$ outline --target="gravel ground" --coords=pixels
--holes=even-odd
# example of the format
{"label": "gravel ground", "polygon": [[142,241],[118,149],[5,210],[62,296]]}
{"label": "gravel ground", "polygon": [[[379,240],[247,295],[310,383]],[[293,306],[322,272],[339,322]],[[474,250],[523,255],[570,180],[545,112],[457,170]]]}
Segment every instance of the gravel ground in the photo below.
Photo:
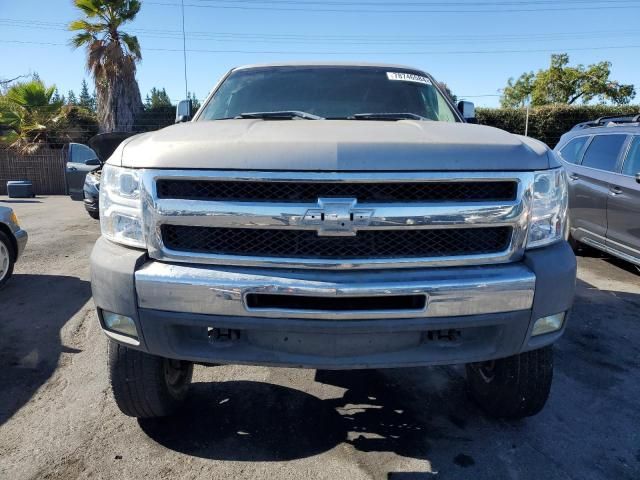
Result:
{"label": "gravel ground", "polygon": [[88,255],[99,232],[98,223],[87,216],[81,204],[60,196],[15,202],[0,196],[0,204],[13,206],[30,235],[30,242],[10,284],[0,294],[0,479],[74,479],[79,478],[228,479],[374,479],[417,480],[435,477],[446,479],[640,479],[640,275],[630,265],[595,254],[579,258],[578,296],[567,335],[557,344],[555,379],[549,404],[539,416],[518,422],[495,421],[484,416],[466,397],[462,370],[458,367],[338,372],[231,366],[212,368],[196,367],[192,394],[182,415],[165,422],[139,422],[119,414],[110,395],[105,364],[107,339],[100,332],[91,300]]}

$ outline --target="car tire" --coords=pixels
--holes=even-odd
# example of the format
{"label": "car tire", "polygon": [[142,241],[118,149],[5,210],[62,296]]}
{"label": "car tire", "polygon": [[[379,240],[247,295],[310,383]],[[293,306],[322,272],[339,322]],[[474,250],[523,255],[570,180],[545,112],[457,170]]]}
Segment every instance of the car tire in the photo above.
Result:
{"label": "car tire", "polygon": [[13,244],[10,239],[5,233],[0,231],[0,289],[4,287],[9,280],[13,273],[16,256]]}
{"label": "car tire", "polygon": [[495,361],[470,364],[466,366],[467,378],[468,385],[471,396],[484,411],[491,416],[496,418],[519,419],[535,415],[543,409],[549,396],[553,374],[553,350],[551,345],[546,347]]}
{"label": "car tire", "polygon": [[92,218],[96,220],[98,220],[100,219],[99,212],[97,211],[88,211],[88,215]]}
{"label": "car tire", "polygon": [[577,254],[583,249],[584,245],[573,237],[571,234],[569,234],[567,240],[574,253]]}
{"label": "car tire", "polygon": [[126,347],[110,340],[108,350],[109,376],[111,387],[115,401],[121,412],[128,416],[139,418],[152,418],[169,416],[177,411],[187,396],[192,377],[193,369],[193,363],[159,357]]}

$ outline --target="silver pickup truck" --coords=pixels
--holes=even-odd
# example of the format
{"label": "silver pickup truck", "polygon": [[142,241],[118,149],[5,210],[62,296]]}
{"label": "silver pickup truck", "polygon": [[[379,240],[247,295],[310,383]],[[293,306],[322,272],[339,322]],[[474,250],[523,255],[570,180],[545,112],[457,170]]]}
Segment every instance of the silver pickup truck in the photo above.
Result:
{"label": "silver pickup truck", "polygon": [[188,102],[178,105],[177,125],[128,138],[118,147],[103,169],[100,196],[101,236],[92,253],[92,289],[102,328],[109,338],[110,381],[117,405],[127,415],[138,417],[166,416],[175,411],[187,394],[194,365],[243,364],[327,369],[353,369],[465,364],[472,397],[492,416],[516,418],[533,415],[542,409],[549,395],[553,370],[552,345],[563,333],[574,295],[576,262],[566,236],[567,181],[554,152],[538,141],[473,123],[473,105],[463,102],[456,108],[426,72],[394,65],[304,63],[251,66],[234,69],[221,80],[192,119]]}

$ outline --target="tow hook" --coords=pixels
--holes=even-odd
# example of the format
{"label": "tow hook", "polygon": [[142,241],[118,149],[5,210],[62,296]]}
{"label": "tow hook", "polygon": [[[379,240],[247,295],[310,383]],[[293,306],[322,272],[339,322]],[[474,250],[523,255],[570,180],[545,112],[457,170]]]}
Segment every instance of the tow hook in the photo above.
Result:
{"label": "tow hook", "polygon": [[208,328],[208,334],[210,341],[218,343],[238,341],[240,337],[240,330],[233,329],[217,328]]}

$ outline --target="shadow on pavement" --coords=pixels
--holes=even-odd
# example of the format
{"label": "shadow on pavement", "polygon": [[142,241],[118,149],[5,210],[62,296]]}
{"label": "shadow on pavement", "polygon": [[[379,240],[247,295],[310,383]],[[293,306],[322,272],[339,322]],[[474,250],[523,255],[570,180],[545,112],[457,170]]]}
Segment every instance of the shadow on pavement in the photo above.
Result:
{"label": "shadow on pavement", "polygon": [[43,203],[39,200],[36,200],[32,199],[28,200],[16,200],[10,199],[12,200],[0,200],[0,204],[20,204],[39,203]]}
{"label": "shadow on pavement", "polygon": [[[549,403],[537,417],[523,421],[509,422],[490,420],[466,396],[464,377],[458,367],[349,371],[317,371],[315,382],[339,388],[328,388],[334,398],[319,397],[293,388],[263,382],[247,381],[196,383],[185,408],[177,417],[158,421],[139,421],[141,428],[155,442],[174,451],[205,459],[245,461],[282,461],[305,458],[348,445],[360,452],[391,453],[434,465],[449,478],[464,479],[523,478],[568,478],[567,472],[576,472],[576,478],[640,478],[636,473],[640,465],[636,426],[640,421],[637,400],[640,396],[640,385],[637,374],[640,368],[639,293],[603,290],[579,280],[575,307],[564,336],[556,346],[554,383]],[[389,480],[416,480],[430,477],[428,472],[388,472],[387,457],[372,455],[361,467],[385,474]]]}
{"label": "shadow on pavement", "polygon": [[56,369],[61,352],[78,353],[73,349],[68,349],[62,346],[60,338],[60,329],[84,306],[91,296],[90,283],[75,277],[65,276],[15,274],[0,294],[0,426],[5,422],[28,401],[32,396],[49,378]]}
{"label": "shadow on pavement", "polygon": [[[464,441],[464,421],[451,412],[476,409],[466,398],[458,377],[449,386],[454,392],[432,391],[415,391],[415,378],[427,378],[433,369],[414,369],[390,374],[376,370],[352,371],[317,371],[316,381],[347,389],[342,397],[324,400],[295,389],[261,382],[239,381],[194,384],[187,405],[177,417],[159,420],[139,420],[140,426],[147,435],[160,444],[175,451],[199,457],[220,460],[253,461],[282,461],[309,457],[329,450],[344,442],[363,452],[394,452],[403,456],[426,460],[432,442],[446,438]],[[445,418],[446,430],[431,421],[434,416]],[[461,434],[451,435],[452,430]]]}

